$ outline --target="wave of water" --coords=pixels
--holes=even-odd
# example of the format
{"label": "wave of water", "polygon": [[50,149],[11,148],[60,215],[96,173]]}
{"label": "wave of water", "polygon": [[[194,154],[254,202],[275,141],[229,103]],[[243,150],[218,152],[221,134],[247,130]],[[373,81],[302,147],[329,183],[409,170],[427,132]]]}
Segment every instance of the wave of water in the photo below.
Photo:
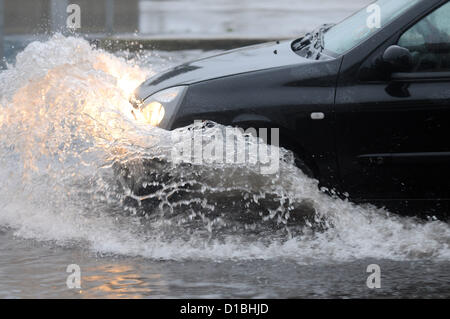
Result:
{"label": "wave of water", "polygon": [[[354,260],[360,258],[383,258],[399,260],[422,259],[450,260],[450,225],[440,221],[424,221],[396,216],[368,205],[358,206],[347,201],[330,197],[319,191],[317,181],[310,179],[294,166],[289,152],[281,150],[281,166],[277,175],[261,175],[255,165],[234,165],[173,163],[170,156],[172,149],[182,146],[179,141],[192,130],[202,130],[206,137],[214,135],[222,126],[193,126],[170,132],[150,127],[132,116],[129,98],[135,88],[158,67],[143,68],[138,66],[142,61],[124,58],[93,48],[83,39],[56,35],[46,42],[32,42],[0,76],[0,227],[12,228],[17,237],[52,242],[58,245],[80,246],[101,254],[137,255],[155,259],[292,259],[302,263]],[[234,135],[251,143],[255,141],[236,130]]]}

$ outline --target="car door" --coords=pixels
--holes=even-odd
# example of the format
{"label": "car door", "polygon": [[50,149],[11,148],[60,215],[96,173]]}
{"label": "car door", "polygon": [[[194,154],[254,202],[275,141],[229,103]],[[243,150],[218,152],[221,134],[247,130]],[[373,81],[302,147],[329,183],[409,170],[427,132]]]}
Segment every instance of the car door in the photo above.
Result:
{"label": "car door", "polygon": [[421,19],[400,36],[397,44],[409,49],[413,57],[413,68],[411,72],[390,74],[388,80],[366,82],[357,79],[338,83],[336,98],[336,122],[338,163],[343,190],[348,191],[353,199],[450,199],[450,2],[443,5]]}

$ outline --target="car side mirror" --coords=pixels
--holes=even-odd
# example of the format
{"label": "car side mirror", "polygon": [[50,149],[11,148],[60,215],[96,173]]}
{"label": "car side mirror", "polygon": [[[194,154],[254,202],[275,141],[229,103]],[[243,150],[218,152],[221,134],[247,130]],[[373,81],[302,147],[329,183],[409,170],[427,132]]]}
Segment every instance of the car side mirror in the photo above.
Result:
{"label": "car side mirror", "polygon": [[394,45],[387,48],[382,57],[382,61],[387,65],[391,72],[408,72],[412,70],[413,64],[413,59],[412,55],[409,50],[400,46]]}

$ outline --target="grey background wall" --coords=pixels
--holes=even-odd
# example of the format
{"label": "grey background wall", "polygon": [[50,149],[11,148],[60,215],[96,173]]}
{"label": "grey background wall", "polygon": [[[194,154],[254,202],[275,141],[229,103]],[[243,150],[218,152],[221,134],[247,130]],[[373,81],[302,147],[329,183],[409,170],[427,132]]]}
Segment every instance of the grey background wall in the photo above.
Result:
{"label": "grey background wall", "polygon": [[[235,41],[241,39],[266,39],[294,37],[325,23],[337,22],[359,9],[369,4],[373,0],[203,0],[0,0],[0,57],[11,58],[28,42],[52,31],[60,31],[65,25],[68,14],[66,10],[68,4],[78,4],[81,9],[81,29],[77,30],[82,35],[88,34],[91,39],[103,39],[110,35],[129,40],[136,39],[136,34],[142,42],[148,37],[152,41],[169,41],[177,40],[177,46],[182,40],[186,44],[198,39],[214,40],[222,39]],[[234,45],[244,45],[239,42]],[[217,43],[211,44],[216,47]]]}
{"label": "grey background wall", "polygon": [[13,34],[33,34],[46,32],[52,30],[52,23],[59,22],[64,24],[67,16],[65,9],[69,3],[78,4],[81,8],[81,33],[102,33],[108,31],[108,4],[112,5],[112,32],[117,33],[136,33],[152,35],[242,35],[291,36],[325,23],[336,22],[372,1],[370,0],[322,0],[318,1],[310,0],[0,0],[4,2],[4,33],[8,35]]}
{"label": "grey background wall", "polygon": [[[69,3],[80,5],[82,11],[81,16],[82,23],[79,32],[84,33],[99,33],[106,32],[106,14],[107,0],[8,0],[4,0],[4,32],[6,35],[17,34],[34,34],[52,31],[52,18],[64,22],[67,16],[65,9]],[[121,33],[132,33],[138,31],[139,17],[138,0],[117,0],[111,2],[114,4],[113,31]],[[55,9],[60,17],[52,17],[52,11],[55,15]]]}

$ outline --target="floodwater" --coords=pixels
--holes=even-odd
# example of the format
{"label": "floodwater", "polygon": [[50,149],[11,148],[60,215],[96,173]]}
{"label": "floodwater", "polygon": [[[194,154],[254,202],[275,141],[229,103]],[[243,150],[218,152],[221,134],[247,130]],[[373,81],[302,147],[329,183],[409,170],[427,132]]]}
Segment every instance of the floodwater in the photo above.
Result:
{"label": "floodwater", "polygon": [[[32,43],[16,56],[16,62],[0,74],[0,298],[91,298],[169,298],[173,297],[202,298],[248,298],[405,297],[450,298],[450,224],[432,219],[426,221],[396,216],[368,205],[360,206],[327,195],[318,190],[317,181],[310,179],[294,166],[289,151],[279,150],[280,169],[276,174],[263,175],[256,163],[237,164],[172,162],[172,151],[181,148],[192,131],[202,131],[206,146],[225,128],[218,125],[189,127],[170,132],[150,127],[132,116],[129,98],[134,90],[145,78],[174,64],[203,55],[199,50],[175,53],[145,52],[136,55],[123,52],[113,54],[94,49],[83,39],[57,35],[48,40]],[[69,289],[66,284],[67,265],[78,264],[81,270],[81,289]],[[368,289],[366,267],[375,263],[381,267],[381,289]],[[259,141],[234,130],[232,137],[251,145]],[[144,193],[135,192],[137,188],[147,189]]]}

